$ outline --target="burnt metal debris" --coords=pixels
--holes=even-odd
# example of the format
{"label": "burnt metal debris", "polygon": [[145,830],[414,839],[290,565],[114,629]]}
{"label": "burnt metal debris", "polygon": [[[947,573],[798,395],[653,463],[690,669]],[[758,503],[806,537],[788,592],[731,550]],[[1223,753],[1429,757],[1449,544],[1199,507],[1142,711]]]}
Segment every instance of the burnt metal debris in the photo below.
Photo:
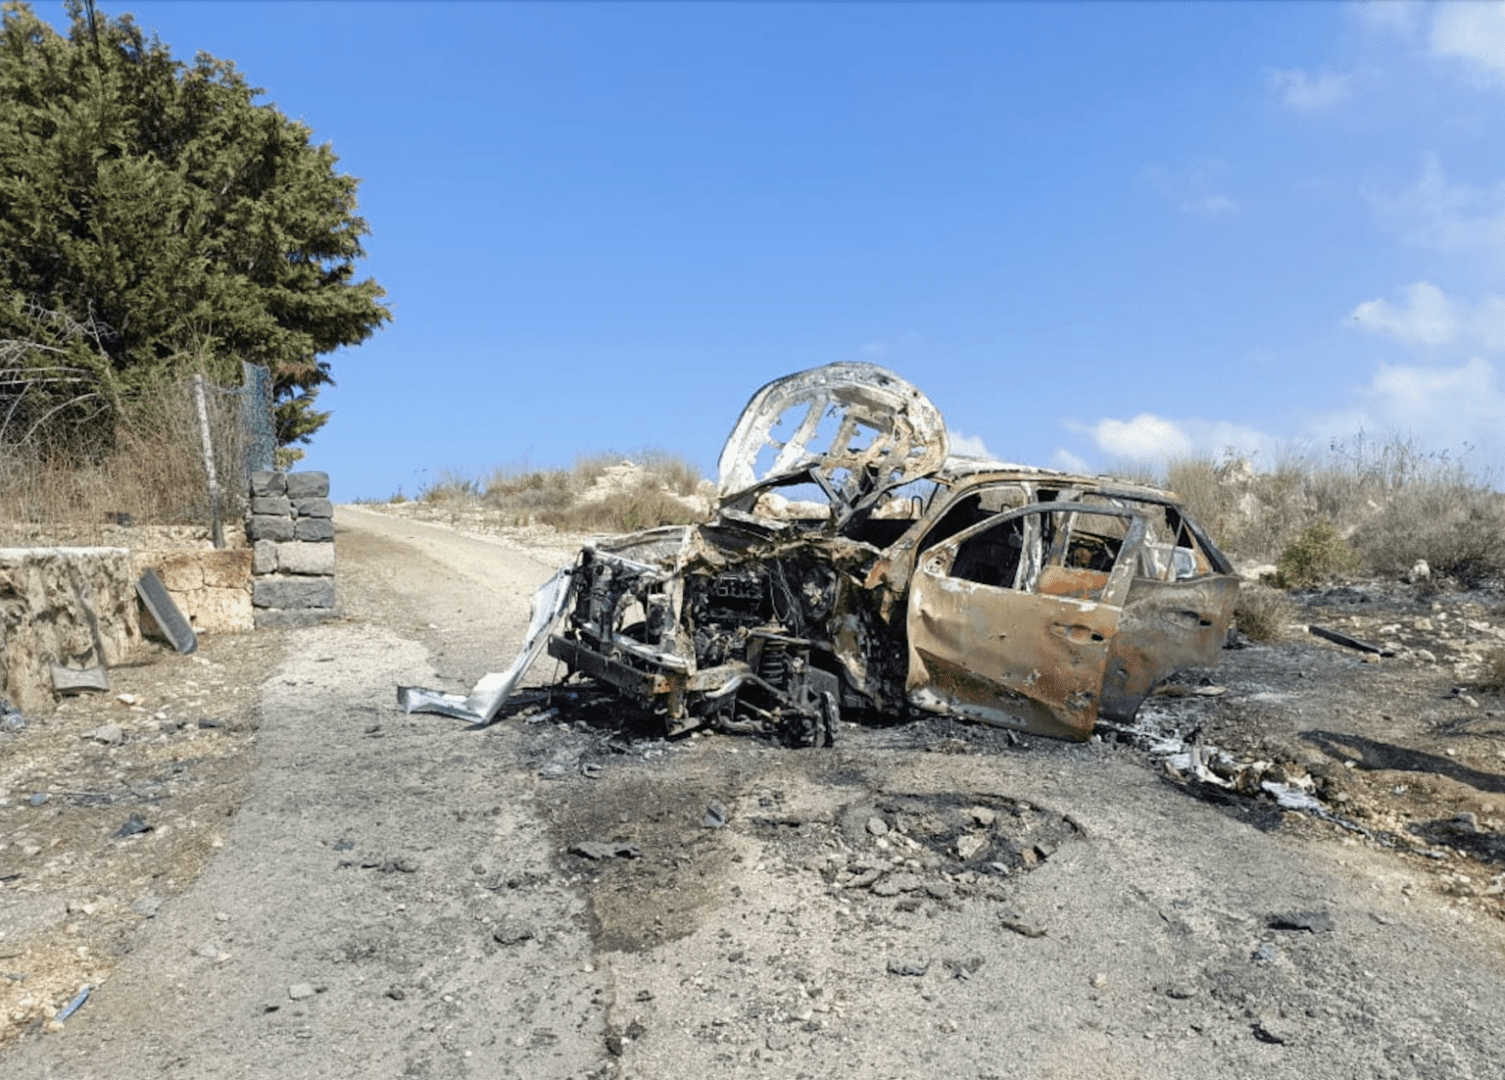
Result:
{"label": "burnt metal debris", "polygon": [[843,362],[788,376],[759,389],[736,424],[720,459],[716,511],[702,524],[659,528],[594,542],[539,591],[524,650],[508,672],[484,677],[468,697],[406,687],[398,689],[402,707],[490,722],[534,659],[545,650],[569,669],[656,710],[671,736],[698,728],[765,735],[806,747],[830,743],[844,712],[951,714],[1052,737],[1087,740],[1099,718],[1126,722],[1160,682],[1181,668],[1214,665],[1226,640],[1239,587],[1228,560],[1172,494],[1152,487],[950,453],[942,415],[918,389],[890,371],[868,364]]}
{"label": "burnt metal debris", "polygon": [[1393,657],[1395,653],[1380,646],[1370,643],[1333,629],[1313,624],[1308,627],[1310,633],[1336,644],[1362,652],[1383,657]]}

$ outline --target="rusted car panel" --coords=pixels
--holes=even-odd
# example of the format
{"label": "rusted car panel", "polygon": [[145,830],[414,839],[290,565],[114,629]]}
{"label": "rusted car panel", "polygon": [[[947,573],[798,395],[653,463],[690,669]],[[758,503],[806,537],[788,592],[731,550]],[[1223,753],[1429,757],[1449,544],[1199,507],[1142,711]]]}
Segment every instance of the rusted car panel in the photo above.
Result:
{"label": "rusted car panel", "polygon": [[779,379],[755,393],[733,431],[720,461],[720,505],[709,521],[589,543],[569,570],[567,596],[550,591],[536,602],[530,645],[546,620],[547,651],[572,673],[594,679],[658,711],[671,735],[698,727],[771,735],[799,746],[831,741],[843,711],[945,712],[1059,738],[1088,739],[1098,718],[1128,720],[1158,683],[1182,667],[1215,665],[1231,620],[1238,585],[1226,558],[1170,494],[1150,487],[948,454],[944,421],[925,395],[893,373],[867,364],[839,364]]}
{"label": "rusted car panel", "polygon": [[[1099,515],[1029,507],[990,518],[925,551],[911,583],[908,610],[910,661],[907,684],[911,701],[922,708],[944,707],[988,721],[1057,737],[1087,738],[1099,714],[1099,699],[1130,578],[1129,569],[1145,526],[1128,511]],[[1098,554],[1095,567],[1082,544],[1085,529],[1066,536],[1079,519],[1104,519],[1113,523],[1103,532],[1123,532],[1120,551]]]}

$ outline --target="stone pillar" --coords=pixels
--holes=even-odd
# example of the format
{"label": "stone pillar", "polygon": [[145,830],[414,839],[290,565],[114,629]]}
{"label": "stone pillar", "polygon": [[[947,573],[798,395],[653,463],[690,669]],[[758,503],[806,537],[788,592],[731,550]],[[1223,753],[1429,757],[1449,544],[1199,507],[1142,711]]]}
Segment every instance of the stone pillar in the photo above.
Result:
{"label": "stone pillar", "polygon": [[254,472],[251,479],[251,502],[247,531],[253,546],[252,598],[256,628],[271,628],[309,625],[335,616],[335,548],[328,474],[311,472]]}

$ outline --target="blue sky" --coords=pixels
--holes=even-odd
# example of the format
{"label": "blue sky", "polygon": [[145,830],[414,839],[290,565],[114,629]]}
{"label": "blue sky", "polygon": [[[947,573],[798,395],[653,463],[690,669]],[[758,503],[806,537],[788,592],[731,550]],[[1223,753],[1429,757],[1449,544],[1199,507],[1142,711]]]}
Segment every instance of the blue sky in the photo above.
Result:
{"label": "blue sky", "polygon": [[[1493,3],[1034,4],[268,3],[103,3],[112,16],[129,10],[185,60],[201,49],[235,62],[271,103],[308,124],[361,182],[360,206],[372,229],[362,271],[386,287],[396,320],[367,343],[332,357],[336,385],[320,398],[335,414],[309,450],[305,466],[330,471],[337,499],[413,494],[441,469],[480,472],[496,464],[568,465],[578,453],[651,447],[683,453],[708,471],[745,400],[769,378],[835,360],[865,359],[893,368],[931,395],[960,444],[1015,461],[1089,469],[1239,448],[1264,463],[1336,440],[1399,434],[1499,476],[1505,465],[1505,123],[1505,5]],[[36,9],[61,24],[61,4]]]}

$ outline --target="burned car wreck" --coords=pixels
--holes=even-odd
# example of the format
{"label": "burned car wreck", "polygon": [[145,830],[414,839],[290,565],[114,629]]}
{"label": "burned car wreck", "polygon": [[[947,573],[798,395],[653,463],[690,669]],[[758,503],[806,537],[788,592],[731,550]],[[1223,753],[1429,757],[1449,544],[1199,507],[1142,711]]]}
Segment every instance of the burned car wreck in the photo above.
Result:
{"label": "burned car wreck", "polygon": [[718,510],[703,524],[659,528],[593,543],[539,591],[524,650],[507,673],[486,676],[468,697],[403,687],[402,705],[489,722],[532,662],[545,650],[570,672],[612,687],[661,714],[670,735],[698,728],[761,734],[806,747],[829,743],[844,712],[940,712],[1053,737],[1086,740],[1099,718],[1126,722],[1159,683],[1180,668],[1215,665],[1232,617],[1238,586],[1227,559],[1172,495],[1155,488],[950,454],[942,415],[920,391],[890,371],[863,363],[840,363],[777,379],[753,395],[718,462]]}

